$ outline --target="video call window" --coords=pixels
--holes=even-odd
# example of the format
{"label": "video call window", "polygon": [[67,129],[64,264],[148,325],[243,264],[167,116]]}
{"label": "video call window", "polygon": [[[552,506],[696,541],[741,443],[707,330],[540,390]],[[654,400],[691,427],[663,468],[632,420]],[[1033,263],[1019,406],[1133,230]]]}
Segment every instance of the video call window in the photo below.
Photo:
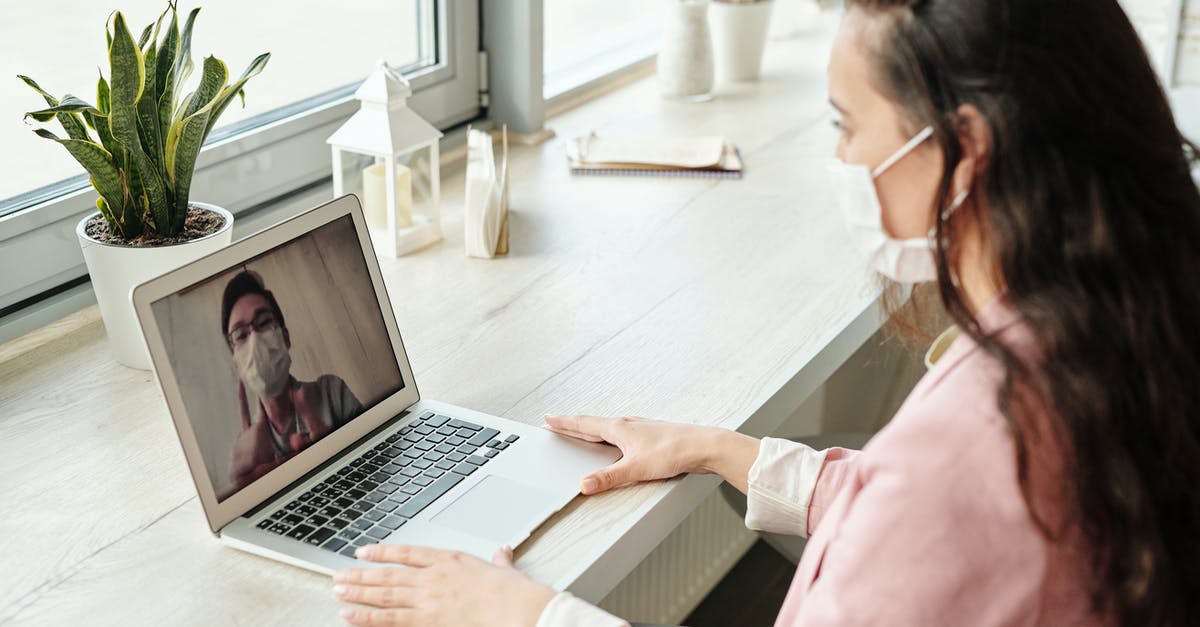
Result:
{"label": "video call window", "polygon": [[223,501],[404,386],[352,219],[348,215],[237,266],[151,304],[191,424],[219,502]]}

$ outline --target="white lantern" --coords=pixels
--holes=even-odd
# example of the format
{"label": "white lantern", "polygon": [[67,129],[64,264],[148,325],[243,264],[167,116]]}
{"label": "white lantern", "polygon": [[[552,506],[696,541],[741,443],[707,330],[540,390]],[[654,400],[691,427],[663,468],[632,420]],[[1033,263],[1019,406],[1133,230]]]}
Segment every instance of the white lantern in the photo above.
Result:
{"label": "white lantern", "polygon": [[361,171],[362,181],[358,188],[369,228],[378,250],[387,256],[401,256],[441,240],[440,213],[439,140],[443,134],[407,107],[407,99],[412,93],[410,85],[400,73],[381,60],[375,70],[354,93],[361,106],[326,142],[332,147],[334,197],[346,194],[346,173],[343,166],[343,153],[353,153],[371,158],[374,162]]}

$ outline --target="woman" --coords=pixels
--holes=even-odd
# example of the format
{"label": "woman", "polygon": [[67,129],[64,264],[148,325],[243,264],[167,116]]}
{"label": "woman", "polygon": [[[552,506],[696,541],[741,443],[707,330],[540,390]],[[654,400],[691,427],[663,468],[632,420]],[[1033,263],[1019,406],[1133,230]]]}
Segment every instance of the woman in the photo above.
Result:
{"label": "woman", "polygon": [[[961,332],[892,420],[860,453],[837,449],[818,452],[773,437],[760,440],[718,429],[631,419],[546,418],[555,431],[618,445],[625,457],[583,482],[584,494],[685,472],[713,472],[748,493],[748,526],[811,535],[777,625],[1184,625],[1200,618],[1200,500],[1193,495],[1200,472],[1200,296],[1193,273],[1200,267],[1200,194],[1188,170],[1195,149],[1186,147],[1135,32],[1115,0],[847,0],[847,12],[831,53],[828,87],[841,131],[833,177],[856,239],[884,274],[904,282],[932,281]],[[456,554],[411,547],[364,547],[367,560],[403,562],[420,568],[341,572],[335,589],[341,598],[378,607],[348,611],[352,624],[385,624],[621,625],[620,619],[523,578],[501,554],[492,565]]]}

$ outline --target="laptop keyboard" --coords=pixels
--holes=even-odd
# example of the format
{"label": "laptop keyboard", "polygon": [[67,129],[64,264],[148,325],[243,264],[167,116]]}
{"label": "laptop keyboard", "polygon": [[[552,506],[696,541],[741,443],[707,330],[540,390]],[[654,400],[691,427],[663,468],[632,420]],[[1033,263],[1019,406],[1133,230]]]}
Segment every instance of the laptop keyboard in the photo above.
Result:
{"label": "laptop keyboard", "polygon": [[388,437],[258,523],[258,528],[352,557],[359,546],[381,541],[518,439],[517,434],[503,435],[497,430],[432,412],[425,412],[415,421]]}

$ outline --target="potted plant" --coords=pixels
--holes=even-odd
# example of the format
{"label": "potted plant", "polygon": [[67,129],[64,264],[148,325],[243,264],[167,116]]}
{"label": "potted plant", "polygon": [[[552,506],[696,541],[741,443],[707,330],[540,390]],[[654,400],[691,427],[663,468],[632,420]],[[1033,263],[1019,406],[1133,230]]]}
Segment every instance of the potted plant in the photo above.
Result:
{"label": "potted plant", "polygon": [[190,200],[189,193],[199,151],[223,110],[237,97],[244,99],[243,87],[248,80],[262,71],[271,55],[262,53],[232,84],[225,64],[213,56],[205,57],[196,87],[184,95],[184,85],[194,69],[190,52],[192,31],[199,8],[191,11],[181,31],[174,2],[135,41],[123,15],[117,11],[106,26],[110,72],[108,79],[100,75],[95,105],[69,94],[57,99],[28,77],[18,77],[42,96],[48,107],[25,115],[38,122],[59,121],[66,136],[61,137],[43,127],[34,131],[38,136],[60,143],[85,169],[97,194],[97,211],[82,219],[76,230],[116,360],[128,366],[149,369],[149,357],[130,302],[130,290],[139,283],[228,245],[232,237],[233,214],[222,208]]}

